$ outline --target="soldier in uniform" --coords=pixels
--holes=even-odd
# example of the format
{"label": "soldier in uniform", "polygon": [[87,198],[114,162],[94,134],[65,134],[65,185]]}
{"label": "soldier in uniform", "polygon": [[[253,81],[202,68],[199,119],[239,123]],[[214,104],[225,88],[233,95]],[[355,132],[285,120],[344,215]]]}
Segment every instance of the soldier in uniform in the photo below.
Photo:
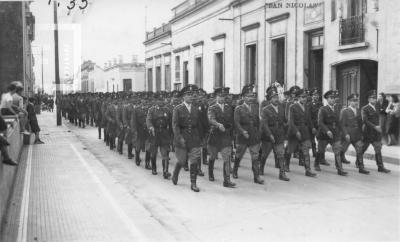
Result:
{"label": "soldier in uniform", "polygon": [[134,147],[135,145],[135,153],[136,159],[139,159],[139,164],[140,162],[140,153],[141,151],[145,151],[145,169],[151,170],[150,163],[150,152],[147,150],[145,150],[146,142],[149,134],[147,129],[146,122],[148,107],[148,103],[147,98],[153,94],[147,93],[142,93],[141,98],[141,103],[137,106],[136,107],[134,111],[134,117],[132,117],[133,126],[136,128],[137,138],[136,136]]}
{"label": "soldier in uniform", "polygon": [[190,84],[180,90],[180,95],[183,96],[184,102],[173,109],[172,125],[174,136],[175,153],[177,160],[173,174],[172,181],[175,186],[178,181],[179,172],[188,158],[190,163],[190,170],[191,190],[198,193],[200,190],[196,184],[198,168],[198,163],[201,158],[201,142],[202,138],[201,135],[203,134],[202,125],[200,118],[199,110],[194,107],[192,103],[198,91],[198,86]]}
{"label": "soldier in uniform", "polygon": [[340,118],[340,122],[342,133],[342,153],[344,154],[347,150],[350,144],[352,144],[356,151],[356,164],[359,169],[359,173],[365,174],[369,174],[369,171],[365,170],[364,166],[363,157],[363,152],[362,131],[361,126],[362,128],[362,121],[361,114],[359,110],[359,94],[350,94],[347,99],[349,103],[348,107],[341,110]]}
{"label": "soldier in uniform", "polygon": [[118,140],[117,150],[122,156],[123,152],[123,148],[124,140],[126,133],[126,124],[123,119],[123,111],[125,103],[124,99],[125,97],[126,96],[122,95],[121,94],[120,99],[118,102],[116,114],[116,119],[118,126],[117,134]]}
{"label": "soldier in uniform", "polygon": [[233,111],[231,108],[231,106],[225,103],[226,96],[229,94],[229,87],[219,87],[221,88],[216,88],[214,92],[217,97],[215,104],[209,107],[208,112],[208,119],[210,126],[210,132],[207,143],[208,150],[210,153],[210,158],[208,164],[209,178],[210,182],[215,180],[213,170],[214,172],[214,165],[218,152],[220,152],[222,156],[223,162],[223,175],[224,179],[223,184],[224,187],[234,188],[236,184],[230,181],[230,174],[231,166],[230,166],[232,155],[233,125],[234,120],[233,117]]}
{"label": "soldier in uniform", "polygon": [[113,96],[112,99],[111,103],[107,106],[106,113],[105,113],[107,120],[107,127],[108,139],[110,150],[112,150],[117,147],[115,145],[115,140],[117,136],[118,126],[117,119],[116,121],[117,113],[117,105],[118,99],[117,101],[117,96]]}
{"label": "soldier in uniform", "polygon": [[345,177],[348,173],[343,170],[340,154],[341,150],[341,139],[339,119],[340,114],[334,109],[335,99],[338,94],[334,90],[329,90],[324,94],[324,98],[326,99],[328,104],[326,106],[322,106],[319,110],[318,117],[318,128],[319,128],[317,136],[318,140],[318,151],[317,156],[315,160],[315,170],[321,171],[319,164],[321,158],[323,153],[325,153],[326,145],[330,144],[334,153],[335,159],[335,164],[338,174]]}
{"label": "soldier in uniform", "polygon": [[[123,109],[123,113],[122,117],[124,126],[126,127],[125,140],[126,143],[128,147],[128,159],[132,159],[134,156],[132,152],[133,152],[133,142],[135,135],[136,130],[132,126],[131,118],[134,111],[134,107],[135,99],[133,98],[133,94],[128,95],[129,101],[124,105]],[[140,162],[137,162],[139,160],[135,160],[137,165],[140,165]]]}
{"label": "soldier in uniform", "polygon": [[[205,138],[202,141],[202,158],[203,164],[208,165],[207,158],[208,154],[207,145],[207,140],[209,133],[209,127],[207,115],[208,109],[208,100],[206,99],[207,95],[207,94],[204,90],[200,88],[199,91],[199,95],[197,99],[195,100],[194,105],[198,108],[200,116],[201,121],[203,125],[203,130],[204,134],[201,136]],[[204,176],[204,174],[201,169],[201,160],[198,165],[199,169],[198,174],[200,176]]]}
{"label": "soldier in uniform", "polygon": [[[313,127],[318,128],[318,112],[320,108],[322,105],[322,103],[320,99],[320,95],[318,89],[316,88],[312,88],[310,91],[311,98],[310,107],[310,111],[311,119]],[[313,157],[316,157],[317,149],[316,143],[315,134],[312,134],[311,137],[312,151]],[[324,156],[323,158],[321,157],[322,164],[326,163]]]}
{"label": "soldier in uniform", "polygon": [[108,126],[108,119],[106,115],[106,113],[111,101],[111,97],[109,93],[106,93],[105,95],[105,99],[102,103],[101,108],[101,114],[102,118],[101,122],[103,129],[103,139],[106,144],[106,146],[109,146]]}
{"label": "soldier in uniform", "polygon": [[285,115],[284,109],[279,100],[279,95],[275,87],[271,87],[267,89],[267,93],[266,97],[269,102],[267,106],[262,109],[261,114],[260,131],[261,129],[261,151],[261,162],[260,166],[261,174],[264,174],[264,169],[266,161],[272,149],[274,151],[275,159],[279,166],[279,179],[285,181],[289,181],[289,178],[286,177],[284,163],[284,141],[286,140],[285,129],[286,120]]}
{"label": "soldier in uniform", "polygon": [[164,179],[168,179],[171,175],[168,171],[169,167],[169,153],[172,129],[172,115],[169,110],[165,105],[164,99],[165,97],[163,93],[159,93],[156,100],[154,105],[148,110],[146,121],[147,129],[149,130],[150,134],[149,140],[150,144],[150,155],[152,171],[152,175],[157,175],[157,170],[156,161],[158,149],[159,147],[162,158],[163,175]]}
{"label": "soldier in uniform", "polygon": [[254,110],[255,105],[253,104],[257,103],[257,93],[254,85],[245,85],[242,90],[242,95],[244,98],[244,103],[236,107],[234,114],[234,123],[237,131],[236,142],[237,146],[233,170],[233,178],[238,179],[238,169],[242,158],[248,147],[250,152],[252,167],[254,178],[254,182],[258,184],[264,184],[264,181],[260,177],[260,167],[258,157],[259,156],[260,144],[259,123],[260,121],[258,108]]}
{"label": "soldier in uniform", "polygon": [[96,97],[94,98],[93,105],[93,114],[94,122],[98,129],[98,138],[101,139],[101,129],[105,127],[102,126],[102,114],[101,109],[103,97],[103,94],[101,93]]}
{"label": "soldier in uniform", "polygon": [[376,161],[378,168],[378,172],[388,173],[391,171],[384,167],[381,150],[382,148],[382,130],[379,121],[379,110],[376,109],[377,95],[376,90],[372,90],[367,93],[368,101],[369,103],[362,108],[363,133],[364,140],[363,154],[371,144],[375,151],[375,155]]}
{"label": "soldier in uniform", "polygon": [[311,171],[309,151],[311,148],[311,133],[316,134],[317,132],[316,127],[313,126],[311,119],[310,111],[309,106],[306,105],[308,93],[304,89],[300,89],[295,92],[296,99],[295,103],[291,105],[289,109],[288,132],[288,144],[286,158],[286,170],[289,170],[290,160],[291,154],[298,148],[300,153],[299,156],[303,158],[305,170],[305,175],[310,177],[314,177],[317,175]]}

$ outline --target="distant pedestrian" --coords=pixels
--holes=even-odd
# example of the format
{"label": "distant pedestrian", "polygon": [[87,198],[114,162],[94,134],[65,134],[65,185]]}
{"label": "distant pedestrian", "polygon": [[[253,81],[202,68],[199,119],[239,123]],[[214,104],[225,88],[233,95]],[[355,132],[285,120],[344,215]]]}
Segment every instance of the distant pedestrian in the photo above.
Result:
{"label": "distant pedestrian", "polygon": [[28,117],[29,124],[33,133],[35,133],[35,139],[34,144],[44,144],[44,142],[40,140],[39,136],[40,128],[38,124],[38,123],[34,106],[35,99],[32,96],[29,100],[27,107]]}
{"label": "distant pedestrian", "polygon": [[389,96],[389,104],[386,110],[387,115],[387,129],[388,141],[388,145],[394,145],[398,144],[397,137],[399,134],[399,120],[400,112],[399,99],[397,95],[393,94],[394,95]]}
{"label": "distant pedestrian", "polygon": [[382,92],[380,93],[379,93],[377,102],[376,107],[379,113],[379,121],[381,126],[382,132],[382,136],[385,141],[386,139],[387,132],[386,134],[387,128],[387,115],[386,110],[388,106],[389,103],[387,99],[385,94]]}

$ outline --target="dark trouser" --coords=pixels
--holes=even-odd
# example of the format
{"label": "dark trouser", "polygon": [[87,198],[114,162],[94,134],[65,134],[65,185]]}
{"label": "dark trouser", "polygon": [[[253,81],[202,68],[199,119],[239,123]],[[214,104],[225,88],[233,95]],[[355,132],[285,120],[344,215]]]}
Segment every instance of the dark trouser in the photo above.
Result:
{"label": "dark trouser", "polygon": [[192,185],[195,185],[196,183],[198,168],[198,163],[200,159],[201,161],[201,147],[194,147],[189,149],[185,148],[175,147],[175,154],[177,159],[177,163],[174,170],[173,174],[173,178],[174,180],[178,180],[179,174],[180,169],[182,168],[187,159],[188,161],[189,159],[190,167],[190,177]]}
{"label": "dark trouser", "polygon": [[250,146],[246,144],[237,144],[236,155],[233,169],[234,177],[234,178],[237,177],[237,173],[240,163],[241,159],[242,159],[244,154],[248,147],[250,153],[252,166],[253,175],[255,180],[260,178],[259,177],[260,171],[260,167],[258,157],[259,156],[260,144],[256,144]]}
{"label": "dark trouser", "polygon": [[[326,149],[326,148],[329,143],[332,147],[333,152],[335,156],[335,165],[338,171],[339,170],[343,170],[340,154],[342,150],[342,148],[340,140],[336,141],[330,140],[324,140],[320,139],[319,141],[318,139],[318,157],[320,157],[324,156]],[[315,160],[315,167],[319,167],[319,158],[318,158],[316,159]]]}
{"label": "dark trouser", "polygon": [[310,140],[306,140],[302,141],[291,139],[288,144],[288,149],[287,147],[285,158],[286,158],[285,162],[287,167],[289,167],[291,154],[296,150],[300,151],[299,152],[299,157],[304,160],[304,164],[306,172],[307,171],[311,171],[310,158],[309,152],[311,148],[312,144]]}
{"label": "dark trouser", "polygon": [[231,146],[225,147],[219,150],[217,148],[217,147],[209,145],[208,148],[209,154],[210,152],[210,157],[208,166],[209,174],[212,178],[214,178],[214,174],[213,173],[215,161],[218,153],[218,150],[220,152],[223,160],[223,170],[224,182],[230,182],[231,162],[231,158],[232,148]]}

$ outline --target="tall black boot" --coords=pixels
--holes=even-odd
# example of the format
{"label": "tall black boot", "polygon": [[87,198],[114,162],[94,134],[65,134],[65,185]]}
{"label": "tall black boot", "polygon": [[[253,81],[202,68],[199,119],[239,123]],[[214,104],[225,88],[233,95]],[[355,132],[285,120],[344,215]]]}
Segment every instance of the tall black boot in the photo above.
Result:
{"label": "tall black boot", "polygon": [[316,142],[314,141],[311,142],[312,146],[312,153],[314,158],[315,158],[317,154],[317,151]]}
{"label": "tall black boot", "polygon": [[325,152],[321,153],[320,152],[320,157],[319,164],[329,166],[331,165],[326,161],[325,156]]}
{"label": "tall black boot", "polygon": [[101,133],[101,127],[98,127],[98,139],[102,140],[101,139],[101,135],[102,131]]}
{"label": "tall black boot", "polygon": [[123,139],[118,138],[118,148],[117,149],[120,155],[121,154],[122,156],[123,152]]}
{"label": "tall black boot", "polygon": [[163,171],[163,175],[164,179],[168,179],[171,175],[172,174],[168,172],[169,165],[169,161],[167,160],[162,160]]}
{"label": "tall black boot", "polygon": [[264,184],[264,180],[261,179],[259,175],[259,166],[260,168],[259,162],[258,160],[254,160],[253,162],[252,160],[252,167],[254,179],[254,182],[258,184]]}
{"label": "tall black boot", "polygon": [[152,173],[153,175],[157,175],[158,174],[157,172],[156,157],[155,155],[155,157],[151,157],[151,165]]}
{"label": "tall black boot", "polygon": [[303,158],[305,158],[304,161],[305,171],[305,175],[309,177],[314,177],[317,175],[311,171],[311,164],[309,155],[307,155]]}
{"label": "tall black boot", "polygon": [[207,148],[202,148],[202,157],[203,163],[204,165],[208,165],[207,157],[208,153],[208,152]]}
{"label": "tall black boot", "polygon": [[285,164],[286,162],[284,158],[280,158],[279,161],[280,166],[279,173],[279,179],[285,181],[289,181],[290,179],[286,176],[285,171]]}
{"label": "tall black boot", "polygon": [[151,169],[150,164],[150,154],[147,150],[145,153],[145,169],[149,170]]}
{"label": "tall black boot", "polygon": [[291,154],[285,152],[284,156],[285,168],[285,172],[290,172],[290,164]]}
{"label": "tall black boot", "polygon": [[197,175],[200,176],[204,176],[204,174],[201,169],[201,162],[202,164],[201,159],[200,157],[197,162],[198,168],[198,170]]}
{"label": "tall black boot", "polygon": [[128,144],[128,159],[132,159],[134,156],[132,152],[133,150],[133,144]]}
{"label": "tall black boot", "polygon": [[300,151],[299,152],[299,166],[304,166],[304,165],[305,161],[304,163],[305,158],[303,153]]}
{"label": "tall black boot", "polygon": [[104,142],[106,142],[107,134],[106,133],[106,129],[103,129],[103,136]]}
{"label": "tall black boot", "polygon": [[106,144],[106,146],[109,146],[110,144],[110,139],[108,135],[109,134],[105,134],[104,136],[104,140]]}
{"label": "tall black boot", "polygon": [[378,172],[387,173],[391,172],[390,171],[390,170],[385,168],[383,162],[382,158],[382,154],[380,153],[376,153],[375,155],[376,161],[378,168]]}
{"label": "tall black boot", "polygon": [[223,174],[224,178],[223,185],[224,187],[233,188],[237,185],[236,184],[232,182],[231,183],[230,176],[230,169],[231,171],[230,165],[231,161],[230,160],[228,161],[224,161],[223,170]]}
{"label": "tall black boot", "polygon": [[260,164],[260,175],[264,175],[264,170],[267,158],[266,160],[266,158],[264,159],[261,155]]}
{"label": "tall black boot", "polygon": [[234,161],[234,166],[232,172],[232,176],[234,179],[238,179],[238,171],[240,160],[237,158],[235,158]]}
{"label": "tall black boot", "polygon": [[191,190],[193,190],[194,192],[198,192],[201,190],[197,187],[196,183],[197,177],[198,165],[195,163],[190,165],[190,174],[191,186]]}
{"label": "tall black boot", "polygon": [[335,164],[337,171],[338,175],[345,176],[347,175],[347,172],[344,171],[342,165],[340,154],[335,154]]}
{"label": "tall black boot", "polygon": [[177,185],[179,174],[180,170],[182,167],[182,165],[178,162],[177,162],[174,169],[172,179],[173,184],[176,185]]}
{"label": "tall black boot", "polygon": [[135,150],[135,162],[137,166],[139,166],[141,162],[140,155],[140,150],[138,151],[139,150]]}
{"label": "tall black boot", "polygon": [[350,161],[347,160],[345,156],[345,153],[343,152],[340,153],[342,163],[345,164],[350,164]]}
{"label": "tall black boot", "polygon": [[314,169],[317,171],[321,171],[320,165],[321,153],[317,153],[315,158],[314,165]]}
{"label": "tall black boot", "polygon": [[273,150],[275,164],[275,168],[278,168],[279,170],[280,166],[279,161],[276,154],[275,150]]}
{"label": "tall black boot", "polygon": [[215,160],[211,160],[210,158],[208,165],[209,181],[215,181],[214,175],[213,170],[214,172],[214,164]]}
{"label": "tall black boot", "polygon": [[184,163],[183,167],[185,171],[189,171],[188,159],[187,157]]}
{"label": "tall black boot", "polygon": [[365,169],[364,166],[363,158],[363,154],[359,153],[357,153],[356,158],[356,162],[357,166],[359,169],[359,173],[364,174],[369,174],[370,172]]}

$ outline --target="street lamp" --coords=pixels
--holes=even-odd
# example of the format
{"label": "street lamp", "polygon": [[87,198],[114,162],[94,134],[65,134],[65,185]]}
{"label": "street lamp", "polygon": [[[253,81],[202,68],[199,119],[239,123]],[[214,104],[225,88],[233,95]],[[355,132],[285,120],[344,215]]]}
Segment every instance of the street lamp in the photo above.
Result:
{"label": "street lamp", "polygon": [[59,105],[60,91],[60,85],[59,66],[59,58],[58,39],[58,28],[57,9],[57,0],[55,0],[54,2],[53,0],[54,8],[54,31],[55,51],[55,78],[56,90],[56,94],[57,120],[57,126],[61,126],[61,113]]}

